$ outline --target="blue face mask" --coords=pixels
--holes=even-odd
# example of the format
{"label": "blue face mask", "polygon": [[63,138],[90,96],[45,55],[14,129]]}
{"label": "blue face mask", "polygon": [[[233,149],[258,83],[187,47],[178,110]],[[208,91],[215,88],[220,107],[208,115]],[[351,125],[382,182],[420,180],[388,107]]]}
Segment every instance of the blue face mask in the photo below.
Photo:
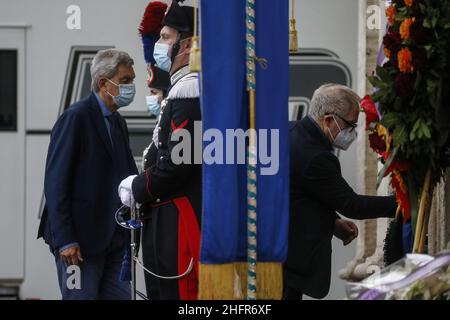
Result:
{"label": "blue face mask", "polygon": [[172,62],[169,56],[168,57],[169,46],[168,44],[158,43],[159,42],[155,43],[154,49],[153,56],[156,62],[157,67],[167,72],[169,72],[171,68]]}
{"label": "blue face mask", "polygon": [[161,106],[158,100],[158,96],[156,95],[152,95],[150,96],[146,96],[146,102],[149,112],[158,117],[160,115],[161,111]]}
{"label": "blue face mask", "polygon": [[125,107],[131,104],[134,99],[135,95],[135,84],[121,84],[119,85],[108,79],[108,81],[119,87],[119,95],[115,96],[111,95],[107,90],[107,92],[112,98],[114,102],[119,108],[124,107]]}

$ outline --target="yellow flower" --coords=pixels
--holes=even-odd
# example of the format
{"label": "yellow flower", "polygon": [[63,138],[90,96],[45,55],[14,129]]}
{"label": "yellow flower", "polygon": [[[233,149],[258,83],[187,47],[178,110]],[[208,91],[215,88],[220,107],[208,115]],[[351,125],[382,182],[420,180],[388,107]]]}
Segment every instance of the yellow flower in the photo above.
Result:
{"label": "yellow flower", "polygon": [[393,25],[395,22],[395,18],[397,13],[396,8],[392,5],[391,5],[385,10],[386,15],[389,25]]}
{"label": "yellow flower", "polygon": [[414,70],[412,64],[412,52],[407,48],[403,48],[399,51],[398,56],[398,61],[399,69],[401,72],[408,73],[412,73]]}
{"label": "yellow flower", "polygon": [[379,136],[384,137],[386,140],[388,137],[388,132],[386,128],[382,125],[379,122],[376,127],[376,130]]}
{"label": "yellow flower", "polygon": [[410,37],[410,26],[414,23],[414,19],[412,18],[406,18],[402,23],[400,27],[400,34],[402,39],[404,40],[408,40]]}
{"label": "yellow flower", "polygon": [[410,7],[412,7],[412,6],[414,2],[414,0],[404,0],[405,4]]}

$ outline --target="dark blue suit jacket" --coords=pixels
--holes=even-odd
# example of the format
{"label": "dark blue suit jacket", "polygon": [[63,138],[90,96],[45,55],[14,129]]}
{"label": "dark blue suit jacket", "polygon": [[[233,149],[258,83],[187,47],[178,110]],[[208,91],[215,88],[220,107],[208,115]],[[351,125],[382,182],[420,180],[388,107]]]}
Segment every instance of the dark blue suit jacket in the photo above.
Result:
{"label": "dark blue suit jacket", "polygon": [[311,118],[305,116],[302,120],[290,123],[290,215],[288,251],[288,256],[284,266],[284,285],[315,298],[322,298],[326,296],[329,290],[331,275],[331,257],[332,251],[331,242],[334,231],[335,220],[339,217],[336,212],[352,219],[368,219],[384,217],[394,217],[397,206],[394,195],[389,197],[357,195],[347,183],[342,176],[339,160],[333,153],[332,145]]}
{"label": "dark blue suit jacket", "polygon": [[[72,105],[62,114],[53,127],[48,151],[45,175],[45,189],[46,205],[39,228],[38,237],[43,237],[53,250],[74,242],[79,244],[83,256],[93,256],[103,252],[111,241],[116,225],[114,215],[120,204],[120,200],[118,196],[118,184],[120,180],[115,174],[115,162],[111,143],[100,107],[92,92],[87,98]],[[122,156],[127,158],[130,175],[138,173],[129,145],[128,132],[125,120],[119,116],[122,132],[128,152]]]}

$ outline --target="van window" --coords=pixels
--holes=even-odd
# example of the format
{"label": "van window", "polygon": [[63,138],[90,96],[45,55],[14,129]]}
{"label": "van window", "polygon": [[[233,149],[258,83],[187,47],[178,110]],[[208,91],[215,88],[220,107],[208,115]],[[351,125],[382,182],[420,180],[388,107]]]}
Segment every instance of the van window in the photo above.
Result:
{"label": "van window", "polygon": [[18,83],[17,74],[18,70],[17,63],[17,50],[0,50],[0,131],[17,131],[17,97]]}

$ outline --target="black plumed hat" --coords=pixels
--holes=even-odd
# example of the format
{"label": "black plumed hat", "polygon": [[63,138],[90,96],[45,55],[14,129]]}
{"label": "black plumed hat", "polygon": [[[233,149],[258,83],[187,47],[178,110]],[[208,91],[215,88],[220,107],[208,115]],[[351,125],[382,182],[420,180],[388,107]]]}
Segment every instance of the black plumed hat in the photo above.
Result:
{"label": "black plumed hat", "polygon": [[190,6],[180,6],[178,2],[182,2],[185,0],[180,0],[176,1],[173,1],[168,9],[164,18],[162,24],[170,27],[175,29],[181,33],[185,33],[192,34],[194,27],[194,12],[195,8]]}

